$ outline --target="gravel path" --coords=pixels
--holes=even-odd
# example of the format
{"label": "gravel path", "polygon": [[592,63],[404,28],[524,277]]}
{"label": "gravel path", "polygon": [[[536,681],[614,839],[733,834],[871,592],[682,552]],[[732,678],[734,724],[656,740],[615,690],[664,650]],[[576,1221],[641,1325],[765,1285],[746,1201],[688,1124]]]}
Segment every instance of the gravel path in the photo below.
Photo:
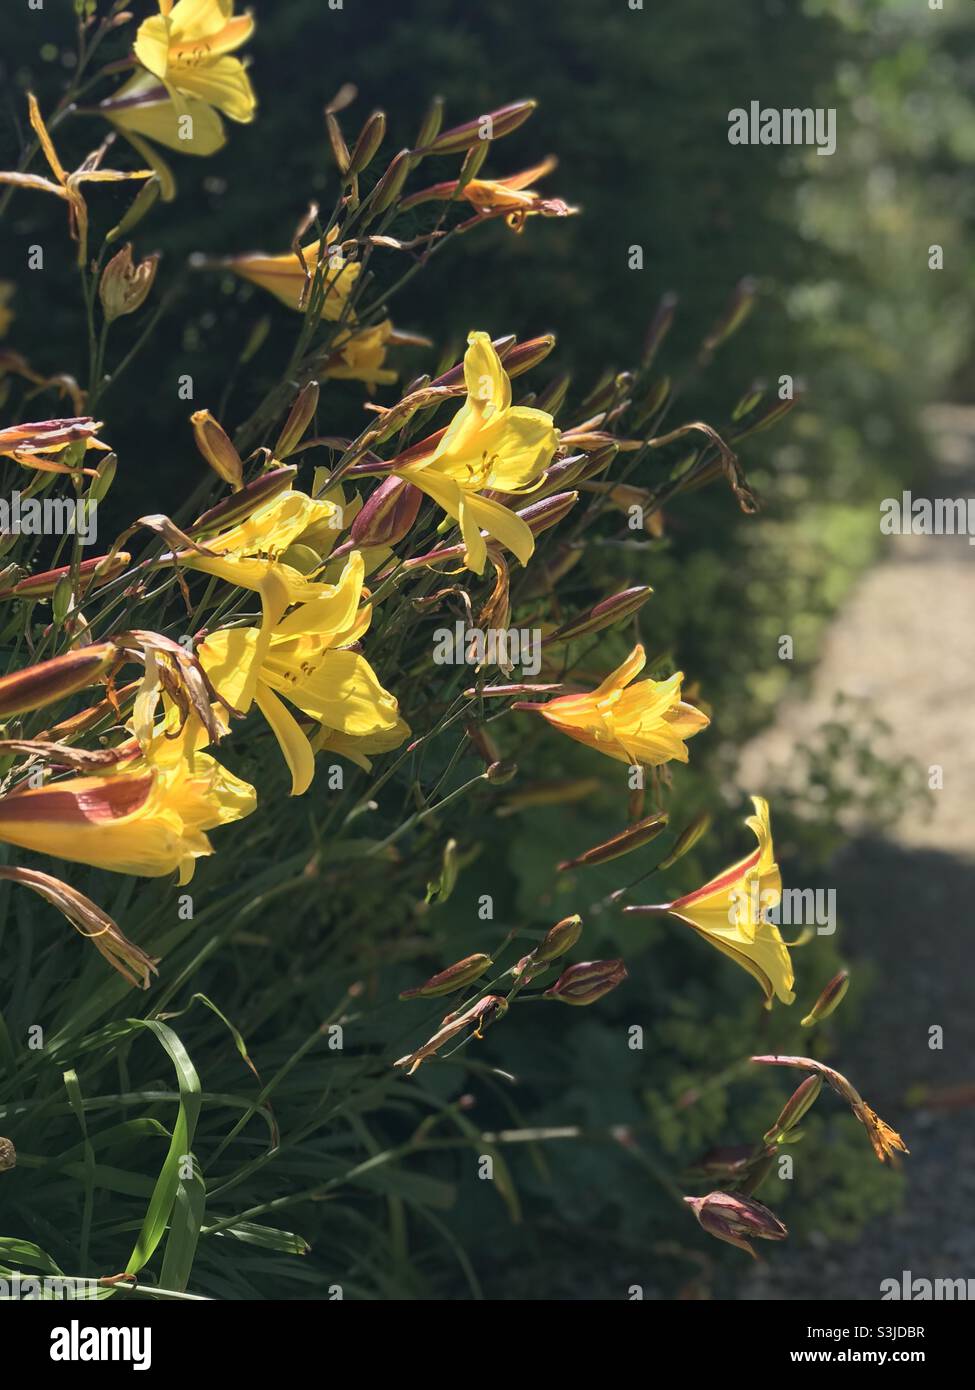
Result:
{"label": "gravel path", "polygon": [[[776,724],[745,750],[740,773],[743,787],[766,784],[768,767],[787,765],[793,744],[830,718],[836,693],[866,698],[892,731],[892,742],[904,759],[943,767],[944,788],[933,792],[930,817],[910,813],[884,834],[858,824],[829,872],[837,891],[843,952],[855,973],[858,958],[873,962],[878,978],[857,1037],[848,1037],[843,1069],[912,1147],[903,1169],[908,1187],[902,1212],[869,1224],[856,1246],[840,1246],[814,1236],[808,1246],[779,1247],[747,1276],[738,1296],[750,1299],[878,1299],[881,1280],[909,1271],[921,1278],[975,1279],[975,1020],[971,939],[975,885],[975,838],[971,814],[975,788],[975,549],[965,536],[886,536],[879,562],[864,578],[832,625],[804,700],[783,704]],[[975,497],[975,409],[941,406],[927,417],[939,476],[916,487],[916,496]],[[941,1102],[910,1102],[920,1088],[942,1091]],[[944,1028],[943,1050],[927,1046],[933,1024]]]}

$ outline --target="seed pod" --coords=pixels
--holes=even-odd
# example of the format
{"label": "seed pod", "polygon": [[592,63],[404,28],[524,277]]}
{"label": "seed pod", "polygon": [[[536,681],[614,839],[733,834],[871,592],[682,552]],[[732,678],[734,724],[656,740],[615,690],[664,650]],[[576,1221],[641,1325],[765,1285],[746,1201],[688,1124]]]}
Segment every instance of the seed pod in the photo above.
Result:
{"label": "seed pod", "polygon": [[463,959],[431,977],[422,985],[403,991],[399,995],[399,999],[440,997],[460,990],[480,977],[493,963],[492,958],[485,953],[478,953]]}
{"label": "seed pod", "polygon": [[577,963],[568,967],[551,987],[542,996],[575,1006],[586,1006],[594,1003],[614,989],[628,977],[624,962],[620,959]]}

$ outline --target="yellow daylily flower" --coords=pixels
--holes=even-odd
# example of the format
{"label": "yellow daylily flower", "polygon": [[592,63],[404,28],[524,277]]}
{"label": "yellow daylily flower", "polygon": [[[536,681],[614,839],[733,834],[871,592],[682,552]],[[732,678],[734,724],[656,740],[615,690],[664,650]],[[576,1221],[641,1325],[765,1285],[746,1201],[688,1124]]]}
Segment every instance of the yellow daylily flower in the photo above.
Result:
{"label": "yellow daylily flower", "polygon": [[122,873],[159,878],[177,870],[181,885],[191,880],[196,859],[214,852],[206,831],[248,815],[257,804],[254,788],[235,776],[199,747],[206,737],[197,720],[190,721],[172,738],[173,719],[163,720],[143,750],[133,743],[131,752],[121,750],[118,765],[104,774],[72,777],[0,798],[0,840],[21,848]]}
{"label": "yellow daylily flower", "polygon": [[752,975],[764,990],[766,1007],[770,1008],[774,996],[786,1005],[794,1002],[794,975],[789,950],[776,925],[767,919],[767,913],[781,903],[782,881],[772,842],[768,802],[758,796],[751,798],[756,812],[744,822],[755,832],[759,847],[697,890],[666,905],[625,908],[626,913],[668,912],[678,917]]}
{"label": "yellow daylily flower", "polygon": [[265,619],[261,628],[226,629],[213,633],[197,646],[197,655],[220,697],[243,712],[254,702],[270,725],[292,773],[292,796],[304,793],[314,777],[314,752],[311,742],[280,696],[327,729],[352,740],[381,737],[378,752],[395,730],[398,744],[409,731],[399,716],[397,699],[383,688],[369,662],[352,648],[362,637],[371,622],[371,606],[361,606],[365,562],[357,550],[350,555],[336,584],[319,586],[319,596],[300,605],[281,619],[287,597],[279,579],[273,575],[266,583]]}
{"label": "yellow daylily flower", "polygon": [[657,766],[671,760],[688,762],[687,740],[708,726],[709,718],[695,707],[681,700],[683,673],[679,672],[660,682],[649,678],[631,685],[646,663],[644,646],[637,644],[625,661],[593,691],[584,694],[559,696],[543,704],[518,706],[538,712],[560,731],[612,758],[630,765]]}
{"label": "yellow daylily flower", "polygon": [[70,174],[63,167],[57,154],[34,95],[28,92],[29,119],[54,179],[19,171],[0,171],[0,182],[23,188],[31,188],[51,193],[68,203],[69,233],[78,244],[78,264],[83,265],[87,258],[88,208],[79,186],[86,182],[111,182],[154,177],[152,168],[126,172],[99,168],[106,149],[104,145],[85,158],[77,170]]}
{"label": "yellow daylily flower", "polygon": [[163,202],[172,202],[176,195],[176,182],[170,167],[156,149],[154,143],[185,154],[206,158],[226,145],[226,133],[219,113],[202,100],[184,94],[175,99],[159,81],[148,72],[139,71],[109,98],[100,103],[98,110],[129,142],[158,178]]}
{"label": "yellow daylily flower", "polygon": [[321,724],[318,733],[310,739],[313,754],[324,751],[346,757],[367,773],[372,769],[371,755],[391,751],[399,747],[410,733],[410,727],[400,716],[391,727],[369,734],[356,735],[341,732]]}
{"label": "yellow daylily flower", "polygon": [[326,548],[319,543],[307,554],[306,538],[317,539],[323,528],[336,537],[343,526],[342,508],[331,500],[314,498],[290,488],[276,494],[260,505],[241,522],[213,536],[206,536],[204,543],[209,554],[187,551],[180,552],[180,560],[190,568],[214,575],[243,588],[259,591],[270,576],[276,577],[286,590],[286,604],[310,600],[322,595],[325,586],[308,579],[293,561],[318,560],[318,552]]}
{"label": "yellow daylily flower", "polygon": [[176,0],[159,0],[160,13],[145,20],[139,27],[134,45],[135,56],[144,69],[162,84],[179,105],[179,98],[193,98],[239,122],[248,123],[254,119],[256,99],[243,63],[230,55],[250,38],[254,29],[254,18],[248,13],[235,16],[233,0]]}
{"label": "yellow daylily flower", "polygon": [[[293,251],[275,256],[251,254],[229,258],[225,263],[227,268],[272,294],[289,308],[304,311],[310,286],[320,259],[326,261],[327,267],[322,284],[323,299],[320,317],[330,321],[338,321],[346,310],[347,301],[361,273],[361,264],[356,261],[346,261],[339,250],[329,251],[336,239],[338,227],[333,227],[325,238],[325,246],[318,240],[302,248],[300,256]],[[348,322],[355,322],[351,311],[345,314]]]}
{"label": "yellow daylily flower", "polygon": [[340,334],[335,342],[322,374],[323,378],[359,380],[364,382],[370,390],[375,390],[378,384],[390,384],[396,381],[398,373],[394,370],[384,367],[388,343],[394,332],[392,321],[386,320],[373,327]]}
{"label": "yellow daylily flower", "polygon": [[524,566],[534,552],[534,537],[527,523],[499,501],[482,493],[523,494],[539,486],[558,446],[559,436],[551,416],[542,410],[512,406],[511,382],[487,332],[471,332],[464,360],[464,374],[468,397],[428,456],[394,470],[425,493],[459,524],[466,549],[465,566],[481,575],[488,555],[482,531],[513,552]]}

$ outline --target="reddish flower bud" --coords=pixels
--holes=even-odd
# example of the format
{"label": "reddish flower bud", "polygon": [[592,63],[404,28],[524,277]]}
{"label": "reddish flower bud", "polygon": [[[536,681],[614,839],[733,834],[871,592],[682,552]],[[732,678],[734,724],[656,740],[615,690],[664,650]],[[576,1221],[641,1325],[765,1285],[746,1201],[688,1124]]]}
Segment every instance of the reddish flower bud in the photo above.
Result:
{"label": "reddish flower bud", "polygon": [[826,986],[807,1015],[801,1021],[801,1026],[808,1027],[823,1020],[831,1015],[843,1000],[849,988],[850,980],[848,971],[840,970]]}
{"label": "reddish flower bud", "polygon": [[814,1074],[809,1076],[799,1085],[783,1108],[775,1123],[763,1137],[766,1143],[780,1142],[793,1129],[797,1126],[816,1101],[822,1088],[822,1078]]}
{"label": "reddish flower bud", "polygon": [[532,115],[538,103],[533,100],[523,100],[492,111],[439,134],[426,145],[417,149],[414,153],[431,154],[451,154],[464,152],[482,140],[497,139],[514,131]]}
{"label": "reddish flower bud", "polygon": [[533,534],[537,536],[562,521],[578,502],[579,492],[569,491],[555,494],[532,504],[518,511],[517,515],[527,523]]}
{"label": "reddish flower bud", "polygon": [[411,159],[409,150],[403,148],[393,159],[387,169],[378,182],[371,196],[370,207],[371,212],[377,215],[386,211],[398,197],[402,190],[410,170]]}
{"label": "reddish flower bud", "polygon": [[383,481],[371,494],[353,520],[350,529],[351,538],[359,546],[393,545],[407,534],[415,522],[422,500],[422,492],[412,484],[396,476]]}
{"label": "reddish flower bud", "polygon": [[543,646],[573,640],[581,636],[594,634],[623,620],[639,610],[653,592],[649,586],[636,586],[601,600],[584,613],[564,624],[544,639]]}
{"label": "reddish flower bud", "polygon": [[226,498],[202,515],[189,529],[189,534],[195,537],[227,529],[236,525],[277,494],[290,488],[297,474],[297,467],[285,466],[265,473],[238,491],[234,496]]}
{"label": "reddish flower bud", "polygon": [[463,988],[477,979],[488,969],[493,962],[491,957],[482,953],[472,955],[457,962],[431,977],[424,984],[401,992],[398,997],[402,1000],[413,998],[430,998],[450,994]]}
{"label": "reddish flower bud", "polygon": [[352,178],[362,172],[372,160],[386,134],[386,117],[383,111],[377,110],[370,115],[364,124],[351,154],[348,170],[348,177]]}
{"label": "reddish flower bud", "polygon": [[766,1207],[752,1198],[718,1191],[699,1198],[685,1197],[685,1202],[690,1206],[703,1229],[718,1239],[744,1250],[755,1259],[755,1253],[747,1238],[777,1240],[784,1239],[788,1233],[783,1223]]}
{"label": "reddish flower bud", "polygon": [[288,417],[273,451],[275,459],[283,459],[292,453],[300,442],[316,411],[319,397],[319,385],[317,381],[310,381],[301,389],[294,402]]}
{"label": "reddish flower bud", "polygon": [[236,448],[222,427],[208,410],[199,410],[192,414],[191,421],[198,450],[212,469],[237,492],[243,487],[242,462]]}
{"label": "reddish flower bud", "polygon": [[529,958],[534,965],[548,964],[563,955],[575,945],[582,933],[583,925],[581,916],[575,914],[560,921],[551,928],[538,946],[534,949]]}
{"label": "reddish flower bud", "polygon": [[628,827],[618,835],[572,859],[559,863],[558,870],[563,871],[579,867],[603,864],[643,847],[655,839],[667,828],[668,816],[663,812],[656,812]]}
{"label": "reddish flower bud", "polygon": [[[131,555],[124,550],[79,562],[77,569],[78,589],[79,595],[108,581],[124,571],[131,562]],[[61,581],[71,576],[72,566],[66,565],[22,578],[11,586],[0,589],[0,598],[13,596],[34,599],[48,598]]]}
{"label": "reddish flower bud", "polygon": [[624,962],[620,959],[599,961],[581,962],[568,967],[551,987],[545,991],[543,997],[555,999],[574,1006],[586,1006],[595,1002],[614,989],[628,977]]}
{"label": "reddish flower bud", "polygon": [[110,641],[77,649],[14,673],[0,679],[0,718],[40,708],[57,700],[63,699],[99,681],[119,658],[118,648]]}

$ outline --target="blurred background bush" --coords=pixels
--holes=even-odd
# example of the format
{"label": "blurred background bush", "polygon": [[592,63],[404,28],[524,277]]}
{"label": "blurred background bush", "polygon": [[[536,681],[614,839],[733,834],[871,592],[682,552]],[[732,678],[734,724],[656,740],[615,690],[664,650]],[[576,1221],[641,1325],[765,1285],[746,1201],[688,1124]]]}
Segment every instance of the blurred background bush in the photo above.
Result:
{"label": "blurred background bush", "polygon": [[[432,93],[446,98],[448,125],[525,95],[539,98],[537,116],[491,151],[489,173],[507,174],[558,151],[561,163],[545,187],[584,211],[566,222],[535,220],[519,238],[497,223],[452,247],[396,299],[396,324],[435,337],[436,350],[410,349],[403,380],[429,369],[473,327],[560,339],[537,381],[570,369],[580,395],[609,367],[631,365],[662,293],[676,292],[680,305],[661,365],[683,383],[676,417],[724,428],[753,383],[801,382],[803,400],[782,425],[745,443],[741,458],[765,505],[759,518],[741,517],[723,487],[680,499],[652,550],[590,552],[575,587],[595,598],[629,580],[655,587],[641,621],[652,661],[680,664],[716,718],[679,775],[672,821],[712,806],[716,828],[652,895],[683,892],[744,851],[743,790],[734,781],[739,752],[814,663],[823,626],[876,551],[876,498],[923,481],[928,464],[917,421],[926,402],[959,396],[972,381],[971,262],[960,253],[972,216],[974,26],[968,13],[933,12],[911,0],[691,0],[633,11],[623,0],[563,0],[558,6],[430,0],[404,4],[258,3],[252,67],[261,109],[211,160],[176,159],[179,199],[136,237],[139,251],[162,250],[161,290],[193,252],[284,251],[310,199],[329,203],[336,188],[321,111],[345,81],[358,86],[357,116],[379,105],[389,113],[388,155],[411,143]],[[593,1011],[529,1010],[450,1066],[426,1068],[407,1084],[386,1066],[423,1029],[424,1009],[387,1002],[437,964],[498,943],[513,924],[536,929],[597,902],[621,880],[606,868],[556,876],[551,865],[618,830],[627,816],[624,783],[607,777],[579,802],[482,810],[427,830],[382,877],[325,872],[321,893],[261,897],[260,877],[239,922],[206,898],[212,865],[199,872],[204,918],[165,952],[165,996],[182,1006],[200,989],[239,1027],[264,1080],[288,1066],[273,1096],[281,1148],[234,1178],[231,1211],[279,1200],[312,1253],[299,1263],[265,1237],[202,1240],[190,1288],[219,1296],[320,1296],[337,1282],[352,1296],[624,1297],[635,1283],[650,1297],[735,1292],[742,1259],[691,1230],[671,1184],[710,1147],[757,1139],[789,1092],[780,1074],[722,1073],[751,1051],[803,1051],[799,1020],[840,959],[829,937],[802,948],[796,1009],[764,1015],[753,984],[670,922],[636,930],[607,912],[589,917],[587,955],[625,954],[632,979]],[[174,390],[178,374],[193,375],[196,400],[235,424],[278,375],[294,323],[239,280],[194,273],[107,410],[121,467],[110,520],[179,507],[200,468]],[[855,1241],[867,1219],[897,1203],[899,1178],[876,1165],[855,1122],[827,1107],[809,1123],[799,1182],[762,1190],[794,1234]],[[10,988],[9,1032],[53,1013],[66,1029],[112,1016],[125,993],[69,941],[41,948],[21,922],[8,928],[0,970]],[[43,13],[0,16],[5,101],[0,166],[17,159],[27,86],[49,107],[61,88],[70,5],[50,1]],[[41,370],[82,369],[64,358],[75,315],[68,264],[50,267],[19,294],[9,341]],[[811,818],[800,793],[772,805],[785,883],[817,883],[837,842],[830,757],[808,755],[823,792]],[[751,103],[837,108],[837,152],[728,144],[728,110]],[[213,1095],[250,1095],[236,1052],[212,1015],[194,1006],[175,1026]],[[861,757],[860,796],[893,816],[916,790],[911,772],[867,755],[876,733],[845,730],[843,756]],[[526,782],[598,776],[587,751],[544,738],[511,746]],[[754,277],[758,302],[742,328],[700,368],[700,345],[744,276]],[[477,1180],[481,1133],[576,1125],[576,1138],[505,1144],[495,1183]],[[358,981],[353,1057],[332,1055],[315,1030]],[[30,229],[64,214],[18,195],[4,233],[2,275]],[[91,1258],[110,1266],[113,1235],[138,1193],[104,1193]],[[331,382],[323,399],[333,433],[350,432],[360,417],[363,387]],[[449,837],[466,865],[448,901],[423,904]],[[24,1192],[11,1195],[39,1243],[58,1242],[57,1223]],[[159,1066],[141,1041],[124,1063],[133,1091],[151,1091]],[[827,1027],[842,1039],[865,1027],[865,989]],[[273,815],[314,836],[317,808],[278,800]],[[205,1105],[198,1145],[203,1161],[228,1124]],[[118,1058],[88,1058],[90,1083],[111,1091]],[[347,1174],[331,1201],[299,1198],[337,1171]],[[62,137],[72,155],[88,149],[81,119]],[[796,661],[777,660],[780,634],[795,637]],[[478,922],[475,904],[489,890],[495,920]],[[357,1164],[392,1151],[398,1158],[359,1175]],[[645,1028],[642,1052],[624,1045],[631,1024]],[[945,246],[944,270],[927,268],[931,244]],[[51,1130],[38,1120],[36,1148],[51,1152]],[[269,825],[255,817],[254,866]],[[519,1081],[499,1082],[485,1060]],[[52,1199],[72,1202],[66,1179]]]}

